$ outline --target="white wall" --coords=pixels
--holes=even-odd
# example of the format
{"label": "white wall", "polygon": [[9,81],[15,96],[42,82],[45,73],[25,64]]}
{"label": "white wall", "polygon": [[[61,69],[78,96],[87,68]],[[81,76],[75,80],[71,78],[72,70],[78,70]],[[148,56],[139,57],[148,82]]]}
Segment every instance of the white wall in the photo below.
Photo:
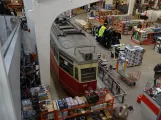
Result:
{"label": "white wall", "polygon": [[3,85],[1,82],[0,87],[0,119],[5,120],[9,120],[7,116],[7,110],[5,104],[4,94],[2,86]]}
{"label": "white wall", "polygon": [[0,47],[0,120],[20,120],[21,116],[21,112],[20,91],[20,76],[19,78],[20,72],[19,73],[20,66],[19,68],[20,60],[20,39],[21,41],[20,35],[20,31],[18,31],[15,36],[14,36],[12,41],[6,54],[5,58],[3,58]]}
{"label": "white wall", "polygon": [[30,16],[29,14],[30,18],[35,22],[35,25],[36,39],[38,51],[38,55],[40,66],[40,70],[41,80],[42,84],[50,84],[50,34],[51,26],[56,17],[60,14],[65,11],[79,7],[87,4],[99,1],[100,0],[40,0],[40,2],[37,6],[34,6],[32,11],[29,12]]}
{"label": "white wall", "polygon": [[0,29],[1,27],[0,36],[0,42],[2,46],[7,38],[7,34],[6,27],[5,23],[4,16],[0,16]]}
{"label": "white wall", "polygon": [[134,5],[136,0],[131,0],[129,1],[128,14],[131,15],[132,15],[134,9]]}
{"label": "white wall", "polygon": [[[11,38],[12,40],[6,52],[5,58],[2,57],[1,51],[2,51],[0,47],[0,120],[21,120],[21,108],[20,89],[20,59],[21,45],[20,47],[21,39],[21,34],[20,23],[19,26],[12,32],[15,32],[14,36],[13,37],[9,37],[9,39]],[[15,31],[16,29],[16,32]]]}
{"label": "white wall", "polygon": [[17,120],[21,120],[21,106],[20,89],[20,61],[21,45],[21,32],[20,25],[17,29],[17,30],[13,38],[11,43],[4,60],[5,61],[6,69],[8,77],[8,78],[10,85],[12,95],[15,109],[16,110],[15,113],[16,111]]}
{"label": "white wall", "polygon": [[148,21],[153,22],[157,21],[157,20],[161,15],[161,10],[156,11],[152,10],[149,10],[147,11]]}

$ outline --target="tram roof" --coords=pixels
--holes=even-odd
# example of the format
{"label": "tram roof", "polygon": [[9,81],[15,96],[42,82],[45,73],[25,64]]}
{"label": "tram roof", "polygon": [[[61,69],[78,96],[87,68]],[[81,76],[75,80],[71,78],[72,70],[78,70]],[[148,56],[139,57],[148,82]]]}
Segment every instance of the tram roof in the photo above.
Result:
{"label": "tram roof", "polygon": [[[96,53],[94,53],[95,48],[94,47],[96,46],[91,45],[91,43],[89,39],[87,38],[85,34],[81,32],[75,27],[70,23],[68,21],[68,24],[63,26],[59,26],[58,24],[53,24],[51,32],[51,35],[54,41],[54,42],[58,48],[61,52],[65,53],[65,55],[75,61],[76,63],[81,64],[95,62],[97,62],[98,58]],[[85,60],[83,54],[87,54],[88,53],[92,53],[92,57],[93,56],[91,60]]]}

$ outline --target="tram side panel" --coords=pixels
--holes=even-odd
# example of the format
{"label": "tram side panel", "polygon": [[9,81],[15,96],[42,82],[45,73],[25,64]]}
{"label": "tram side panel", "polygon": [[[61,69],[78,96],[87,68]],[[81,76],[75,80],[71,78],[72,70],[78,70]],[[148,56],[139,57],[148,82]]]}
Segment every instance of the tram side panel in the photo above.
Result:
{"label": "tram side panel", "polygon": [[59,67],[54,57],[53,51],[51,49],[50,51],[50,59],[52,67],[53,67],[57,77],[59,80]]}
{"label": "tram side panel", "polygon": [[97,81],[95,80],[88,82],[80,83],[80,87],[82,87],[80,89],[82,93],[84,93],[86,89],[87,90],[92,89],[92,90],[96,90],[97,85]]}
{"label": "tram side panel", "polygon": [[60,82],[63,88],[69,93],[74,96],[79,95],[80,95],[84,94],[85,90],[88,90],[90,88],[94,90],[95,90],[97,86],[97,82],[98,81],[94,80],[87,82],[80,82],[66,72],[59,66],[58,65],[56,61],[52,50],[50,52],[51,58],[50,56],[51,62],[52,67],[53,67],[58,79]]}
{"label": "tram side panel", "polygon": [[54,68],[54,72],[55,72],[59,81],[64,89],[69,93],[74,96],[79,95],[83,94],[82,93],[80,85],[78,81],[77,81],[71,76],[62,69],[57,63],[54,56],[52,49],[51,48],[50,54],[50,58],[52,67]]}
{"label": "tram side panel", "polygon": [[71,76],[67,73],[61,68],[59,68],[59,79],[61,83],[61,84],[71,95],[76,96],[81,94],[80,87],[80,85],[78,81],[77,81]]}

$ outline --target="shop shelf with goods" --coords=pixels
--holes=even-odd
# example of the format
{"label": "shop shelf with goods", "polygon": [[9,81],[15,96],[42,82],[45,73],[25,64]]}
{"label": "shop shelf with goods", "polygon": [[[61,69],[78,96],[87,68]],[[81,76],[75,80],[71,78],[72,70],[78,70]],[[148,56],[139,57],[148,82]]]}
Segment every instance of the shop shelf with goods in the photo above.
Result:
{"label": "shop shelf with goods", "polygon": [[117,22],[119,23],[115,23],[114,29],[116,30],[121,34],[123,34],[123,27],[124,25],[122,21]]}
{"label": "shop shelf with goods", "polygon": [[31,95],[32,96],[27,99],[22,100],[22,115],[24,120],[29,119],[40,119],[40,113],[48,113],[48,116],[44,116],[42,117],[47,118],[54,119],[54,112],[53,114],[54,108],[52,98],[50,93],[49,86],[45,85],[47,86],[34,87],[29,90]]}
{"label": "shop shelf with goods", "polygon": [[111,18],[113,24],[113,18],[112,16],[114,15],[118,15],[121,13],[117,10],[110,10],[100,9],[102,10],[98,10],[98,22],[99,20],[100,24],[103,24],[106,18],[110,16],[112,17],[112,20]]}
{"label": "shop shelf with goods", "polygon": [[8,8],[11,9],[15,9],[17,11],[22,11],[22,9],[24,6],[23,7],[23,2],[19,1],[15,1],[9,2],[11,1],[6,1],[7,5]]}
{"label": "shop shelf with goods", "polygon": [[[121,15],[120,16],[119,11],[115,10],[105,10],[103,9],[102,11],[100,10],[93,11],[92,9],[92,13],[94,14],[95,23],[97,21],[100,25],[104,24],[104,21],[107,20],[109,25],[111,26],[115,26],[118,24],[115,24],[121,21],[130,21],[131,19],[131,15]],[[102,12],[105,11],[107,12]]]}
{"label": "shop shelf with goods", "polygon": [[[86,92],[86,96],[78,97],[77,95],[75,98],[69,97],[65,98],[61,100],[55,100],[53,101],[54,109],[53,113],[54,115],[54,120],[56,120],[67,119],[76,117],[84,115],[89,115],[94,112],[105,110],[108,110],[110,114],[112,114],[114,101],[114,97],[108,93],[108,90],[100,89],[104,91],[104,97],[102,96],[96,97],[97,95],[95,94],[99,94],[100,92],[100,90],[93,92],[90,91]],[[45,112],[41,114],[41,120],[47,120],[49,119],[43,116],[49,116],[47,115],[52,113],[50,112]],[[93,93],[96,95],[94,99],[94,97],[92,98],[93,100],[88,99]],[[103,95],[102,92],[101,94]]]}
{"label": "shop shelf with goods", "polygon": [[132,40],[136,42],[134,43],[137,43],[141,45],[142,45],[144,41],[148,39],[148,35],[147,35],[146,31],[138,29],[135,29],[134,32],[134,36]]}
{"label": "shop shelf with goods", "polygon": [[112,24],[109,25],[112,25],[115,29],[119,29],[121,34],[125,33],[124,32],[125,21],[130,21],[131,20],[131,16],[129,15],[113,15],[108,17],[112,17]]}
{"label": "shop shelf with goods", "polygon": [[154,42],[154,37],[159,36],[161,36],[161,28],[157,28],[154,26],[155,27],[150,27],[142,29],[138,29],[138,28],[134,30],[134,37],[132,38],[133,42],[137,43],[135,44],[146,45],[153,44]]}
{"label": "shop shelf with goods", "polygon": [[161,36],[159,36],[155,38],[156,40],[155,39],[154,49],[155,51],[161,54]]}
{"label": "shop shelf with goods", "polygon": [[129,32],[130,22],[128,21],[123,21],[122,30],[122,34],[125,35],[129,35],[130,33]]}
{"label": "shop shelf with goods", "polygon": [[98,9],[99,16],[103,16],[112,15],[119,15],[121,13],[117,10],[110,10],[100,9],[99,11]]}
{"label": "shop shelf with goods", "polygon": [[120,20],[119,22],[114,24],[114,28],[116,28],[122,32],[119,32],[123,35],[131,35],[132,33],[133,27],[138,25],[139,22],[141,22],[142,24],[143,20],[130,20],[127,18],[123,19],[125,20]]}

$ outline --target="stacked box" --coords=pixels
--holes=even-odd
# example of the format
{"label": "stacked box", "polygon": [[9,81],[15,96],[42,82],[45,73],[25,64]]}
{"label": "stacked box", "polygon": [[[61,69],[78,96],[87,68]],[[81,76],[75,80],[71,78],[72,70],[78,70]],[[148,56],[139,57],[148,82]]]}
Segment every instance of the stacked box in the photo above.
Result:
{"label": "stacked box", "polygon": [[122,51],[120,51],[119,54],[119,58],[124,57],[126,57],[126,54]]}
{"label": "stacked box", "polygon": [[128,66],[134,66],[142,64],[142,61],[144,53],[144,49],[142,47],[138,46],[135,46],[131,47],[133,46],[129,46],[125,47],[125,50],[124,51],[126,59],[128,59]]}
{"label": "stacked box", "polygon": [[126,48],[125,46],[125,51],[126,59],[134,59],[136,51],[133,47],[129,46],[127,46]]}

